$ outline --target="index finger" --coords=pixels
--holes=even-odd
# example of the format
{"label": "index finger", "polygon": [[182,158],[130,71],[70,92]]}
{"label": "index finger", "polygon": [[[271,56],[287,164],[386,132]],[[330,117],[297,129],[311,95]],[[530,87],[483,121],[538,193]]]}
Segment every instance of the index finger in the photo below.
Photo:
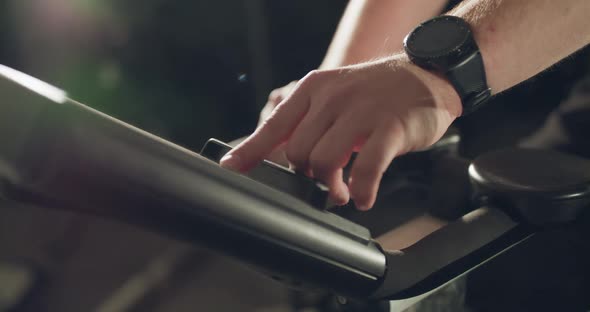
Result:
{"label": "index finger", "polygon": [[253,167],[261,161],[277,147],[288,140],[294,130],[303,118],[307,112],[309,107],[309,97],[299,90],[295,90],[291,95],[278,105],[271,114],[254,133],[229,152],[221,159],[220,164],[222,167],[241,172],[247,171]]}

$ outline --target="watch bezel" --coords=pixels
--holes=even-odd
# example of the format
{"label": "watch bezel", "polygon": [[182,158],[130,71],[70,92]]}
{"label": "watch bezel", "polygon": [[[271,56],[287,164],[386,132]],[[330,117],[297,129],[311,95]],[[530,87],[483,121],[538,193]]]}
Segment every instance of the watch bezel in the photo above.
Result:
{"label": "watch bezel", "polygon": [[[403,44],[407,54],[413,62],[423,67],[441,70],[445,70],[459,63],[468,56],[478,51],[471,29],[468,23],[459,17],[447,15],[442,15],[424,22],[419,25],[405,37]],[[442,53],[432,54],[420,53],[420,49],[415,46],[415,39],[417,34],[429,27],[434,27],[442,21],[449,22],[457,26],[456,30],[464,33],[464,40],[454,45],[442,50]]]}

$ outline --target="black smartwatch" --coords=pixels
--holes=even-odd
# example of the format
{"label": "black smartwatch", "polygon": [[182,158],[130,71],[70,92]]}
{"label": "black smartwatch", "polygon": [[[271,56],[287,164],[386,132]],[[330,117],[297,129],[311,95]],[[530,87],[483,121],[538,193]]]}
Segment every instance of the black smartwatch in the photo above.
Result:
{"label": "black smartwatch", "polygon": [[487,101],[491,96],[491,90],[487,84],[483,60],[468,23],[459,17],[442,15],[429,20],[421,24],[408,34],[404,40],[404,48],[411,61],[422,68],[437,72],[447,78],[461,98],[464,115],[474,111]]}

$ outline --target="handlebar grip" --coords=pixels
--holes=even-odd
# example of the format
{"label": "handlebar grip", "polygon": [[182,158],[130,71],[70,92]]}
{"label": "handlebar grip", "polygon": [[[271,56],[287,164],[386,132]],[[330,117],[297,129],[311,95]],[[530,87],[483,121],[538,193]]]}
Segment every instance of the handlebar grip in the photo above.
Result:
{"label": "handlebar grip", "polygon": [[377,287],[385,270],[385,257],[367,229],[330,213],[313,208],[301,201],[221,167],[197,154],[68,99],[58,103],[28,90],[18,82],[0,77],[0,93],[9,90],[11,97],[0,104],[1,137],[0,154],[1,193],[4,198],[41,207],[57,208],[92,214],[133,224],[164,235],[206,246],[220,253],[234,257],[286,281],[328,289],[353,296],[365,296]]}

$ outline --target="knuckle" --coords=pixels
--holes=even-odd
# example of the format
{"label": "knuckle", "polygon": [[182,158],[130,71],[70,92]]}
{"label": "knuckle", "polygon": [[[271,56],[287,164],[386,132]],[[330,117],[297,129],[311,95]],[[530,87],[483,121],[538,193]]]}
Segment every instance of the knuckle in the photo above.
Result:
{"label": "knuckle", "polygon": [[323,73],[319,70],[312,70],[302,79],[301,84],[302,87],[306,87],[310,84],[312,84],[316,82],[321,78],[322,74]]}
{"label": "knuckle", "polygon": [[312,78],[317,78],[321,73],[321,71],[316,69],[317,70],[313,70],[309,72],[306,76],[306,77],[310,78],[314,79]]}
{"label": "knuckle", "polygon": [[282,97],[282,93],[280,89],[274,89],[269,95],[268,100],[271,102],[279,102]]}

